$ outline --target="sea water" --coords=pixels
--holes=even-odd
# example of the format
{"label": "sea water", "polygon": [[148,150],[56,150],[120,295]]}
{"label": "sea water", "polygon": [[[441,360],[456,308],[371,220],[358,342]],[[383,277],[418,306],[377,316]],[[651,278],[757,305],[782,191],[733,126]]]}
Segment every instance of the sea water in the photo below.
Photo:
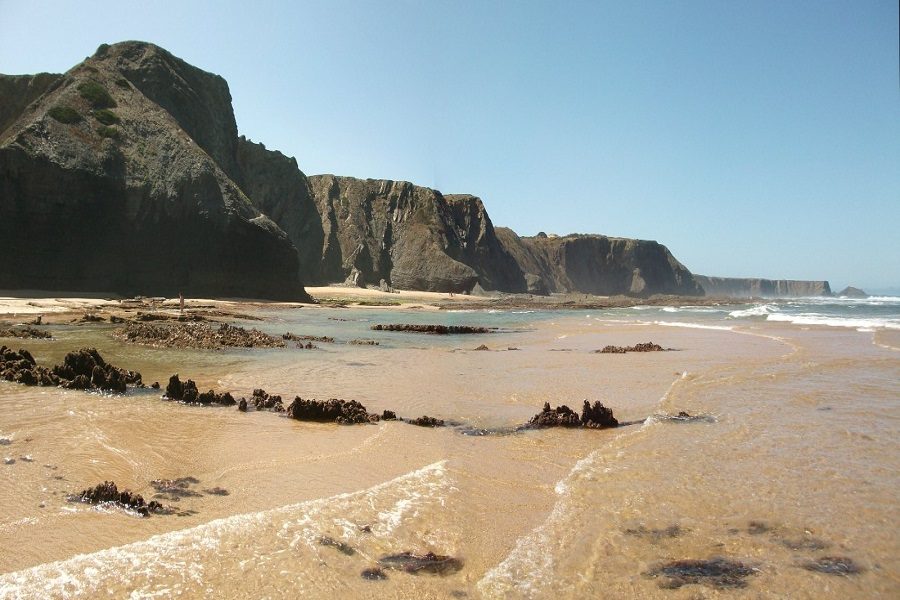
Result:
{"label": "sea water", "polygon": [[[292,597],[683,598],[714,597],[849,598],[898,597],[900,463],[900,305],[895,297],[864,300],[796,299],[742,305],[563,311],[445,312],[386,309],[260,308],[239,325],[280,333],[334,337],[312,349],[178,351],[129,345],[112,337],[112,327],[54,327],[55,340],[12,340],[49,365],[80,345],[95,345],[113,364],[142,371],[145,381],[164,381],[175,371],[202,387],[244,395],[259,387],[286,397],[357,399],[373,413],[388,409],[410,418],[425,414],[459,423],[461,427],[421,428],[398,422],[354,426],[302,423],[271,413],[241,413],[231,408],[190,407],[160,400],[158,391],[113,396],[0,383],[0,455],[15,462],[0,465],[0,598],[107,597]],[[170,501],[177,514],[142,518],[111,508],[67,502],[66,495],[108,479],[151,498],[153,479],[193,477],[192,494]],[[603,401],[626,426],[609,431],[541,430],[507,433],[549,403],[579,407],[584,399]],[[387,580],[369,581],[360,576],[386,555],[403,552],[448,554],[464,561],[461,570],[441,576],[386,570]],[[702,576],[686,582],[657,574],[673,560],[720,560],[740,562],[749,573],[731,583]],[[373,323],[474,324],[497,329],[487,335],[448,336],[372,331]],[[605,345],[631,345],[650,340],[672,351],[616,355],[594,353]],[[850,559],[862,572],[838,576],[807,568],[830,558]],[[352,554],[321,543],[322,537],[342,541]],[[350,345],[353,339],[376,339],[378,346]],[[465,435],[474,428],[497,435]],[[683,410],[697,419],[673,419]]]}

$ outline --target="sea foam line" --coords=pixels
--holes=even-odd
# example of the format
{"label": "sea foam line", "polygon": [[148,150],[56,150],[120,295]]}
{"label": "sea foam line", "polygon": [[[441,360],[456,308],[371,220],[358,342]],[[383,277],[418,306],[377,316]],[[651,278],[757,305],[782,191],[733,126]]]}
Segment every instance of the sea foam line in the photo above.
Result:
{"label": "sea foam line", "polygon": [[[298,512],[302,515],[296,524],[306,523],[312,515],[337,502],[350,501],[357,503],[393,486],[420,483],[433,488],[432,479],[446,481],[446,460],[434,463],[363,490],[317,499],[309,500],[264,511],[235,515],[214,520],[191,528],[160,534],[135,542],[36,566],[15,572],[0,575],[0,599],[15,598],[68,598],[93,595],[104,589],[104,582],[111,580],[128,580],[145,579],[151,587],[155,579],[165,575],[185,582],[202,585],[204,565],[202,554],[217,550],[223,537],[228,534],[244,532],[252,528],[269,525],[278,517],[289,517]],[[395,514],[391,514],[382,519],[382,531],[390,531]],[[140,590],[139,596],[148,596],[162,591],[152,588]],[[401,514],[410,507],[408,502],[397,501],[403,506],[394,508]]]}

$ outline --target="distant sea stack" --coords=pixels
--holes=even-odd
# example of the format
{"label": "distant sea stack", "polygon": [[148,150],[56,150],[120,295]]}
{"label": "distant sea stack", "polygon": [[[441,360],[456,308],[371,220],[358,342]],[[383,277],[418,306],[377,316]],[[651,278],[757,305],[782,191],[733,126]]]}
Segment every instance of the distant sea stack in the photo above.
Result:
{"label": "distant sea stack", "polygon": [[839,297],[856,298],[865,298],[870,297],[868,293],[856,287],[848,286],[835,295]]}
{"label": "distant sea stack", "polygon": [[94,55],[64,74],[0,76],[0,252],[15,259],[0,262],[0,288],[106,292],[149,295],[233,296],[289,300],[309,300],[302,283],[348,283],[442,292],[577,293],[642,296],[657,294],[702,295],[704,290],[690,272],[659,242],[586,235],[520,237],[510,229],[495,228],[480,197],[449,194],[404,182],[324,175],[306,177],[295,160],[239,135],[225,79],[192,66],[155,45],[138,41],[101,46]]}
{"label": "distant sea stack", "polygon": [[776,280],[753,278],[735,278],[695,275],[694,277],[703,288],[707,296],[740,297],[796,297],[833,296],[828,281]]}
{"label": "distant sea stack", "polygon": [[0,77],[0,103],[4,128],[0,135],[0,252],[9,259],[0,262],[0,288],[111,292],[134,294],[252,297],[308,301],[301,283],[297,252],[285,232],[256,208],[237,183],[245,178],[238,160],[239,142],[227,83],[220,77],[197,69],[152,44],[129,42],[100,47],[97,53],[61,76]]}

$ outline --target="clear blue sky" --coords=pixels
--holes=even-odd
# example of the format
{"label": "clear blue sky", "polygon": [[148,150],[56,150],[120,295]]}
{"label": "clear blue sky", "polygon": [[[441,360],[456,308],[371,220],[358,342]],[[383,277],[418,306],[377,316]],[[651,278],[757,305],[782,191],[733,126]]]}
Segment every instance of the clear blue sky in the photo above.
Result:
{"label": "clear blue sky", "polygon": [[900,286],[900,82],[898,78],[898,6],[896,0],[653,2],[463,2],[459,1],[301,2],[59,2],[0,0],[0,73],[63,72],[94,51],[100,43],[136,39],[157,43],[193,64],[224,76],[230,85],[240,132],[296,158],[305,172],[407,180],[451,193],[472,193],[483,197],[495,224],[509,226],[522,234],[586,232],[660,240],[694,272],[719,275],[830,279],[833,285]]}

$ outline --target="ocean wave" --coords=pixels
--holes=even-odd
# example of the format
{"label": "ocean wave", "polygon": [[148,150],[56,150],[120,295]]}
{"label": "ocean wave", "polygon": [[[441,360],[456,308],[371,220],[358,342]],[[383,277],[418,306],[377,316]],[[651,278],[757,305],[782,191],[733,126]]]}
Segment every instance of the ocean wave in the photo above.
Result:
{"label": "ocean wave", "polygon": [[900,319],[882,318],[867,318],[837,317],[814,313],[789,314],[781,313],[774,313],[767,316],[767,321],[784,322],[803,326],[817,325],[849,328],[872,331],[879,329],[900,329]]}
{"label": "ocean wave", "polygon": [[[371,536],[389,535],[405,517],[418,513],[426,504],[441,504],[454,487],[445,469],[446,461],[439,461],[364,490],[311,500],[264,511],[229,516],[190,528],[161,534],[136,542],[0,575],[0,598],[64,598],[96,597],[116,588],[132,590],[132,597],[194,595],[205,588],[206,572],[230,569],[249,577],[244,565],[257,565],[276,560],[277,556],[291,556],[276,544],[279,538],[295,549],[300,542],[314,546],[323,528],[332,525],[359,536],[357,527],[343,527],[347,512],[362,511],[367,518],[374,512],[375,520]],[[257,550],[263,539],[273,540],[273,533],[277,548]],[[303,581],[297,580],[297,590],[302,592]],[[243,554],[234,554],[233,548],[243,548]]]}
{"label": "ocean wave", "polygon": [[728,316],[731,318],[745,318],[759,316],[765,316],[778,311],[777,308],[769,304],[763,304],[742,310],[736,310],[729,312]]}
{"label": "ocean wave", "polygon": [[662,326],[701,329],[727,331],[732,331],[734,327],[721,325],[710,325],[688,322],[658,321],[654,321],[654,324]]}

